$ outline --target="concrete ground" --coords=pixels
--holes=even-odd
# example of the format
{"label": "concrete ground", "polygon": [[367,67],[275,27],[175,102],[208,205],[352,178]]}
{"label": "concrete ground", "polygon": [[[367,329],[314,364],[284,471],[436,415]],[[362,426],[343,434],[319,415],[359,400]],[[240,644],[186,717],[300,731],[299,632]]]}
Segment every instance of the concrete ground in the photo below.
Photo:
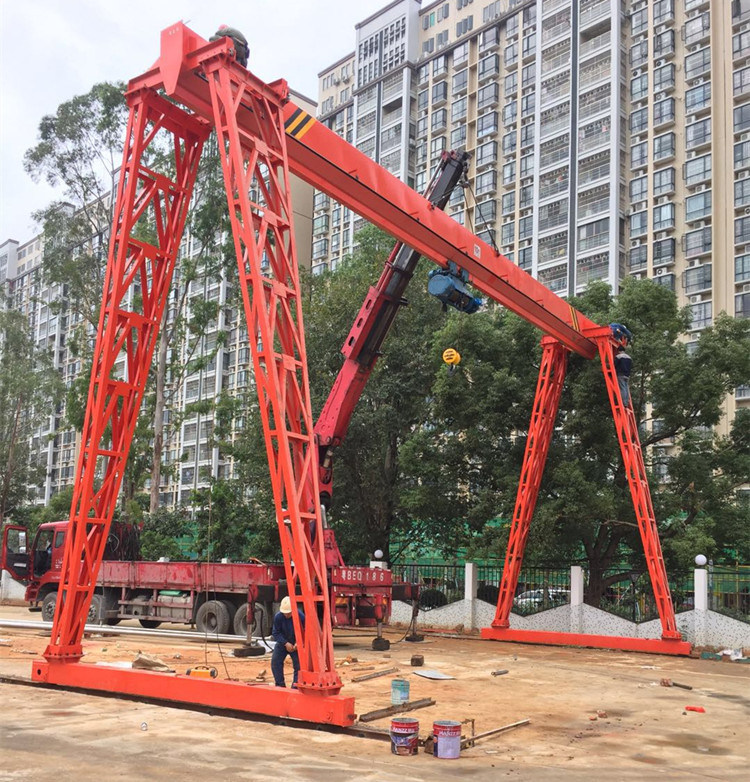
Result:
{"label": "concrete ground", "polygon": [[[645,780],[747,780],[750,752],[750,665],[603,651],[516,645],[470,639],[430,637],[422,644],[397,643],[386,654],[370,651],[370,639],[341,630],[336,633],[336,657],[347,695],[355,697],[358,714],[389,705],[392,677],[409,679],[412,699],[433,697],[437,705],[410,713],[419,720],[423,738],[436,720],[474,720],[477,733],[530,717],[531,724],[478,742],[457,760],[441,760],[422,753],[412,757],[393,756],[388,742],[105,697],[2,682],[1,677],[30,677],[31,662],[47,644],[45,632],[0,628],[0,780],[19,782],[129,780],[291,780],[309,782],[452,780]],[[240,660],[226,656],[230,648],[193,641],[92,635],[84,640],[85,661],[131,662],[138,649],[158,656],[181,672],[206,660],[224,675],[249,681],[270,670],[269,657]],[[417,677],[409,663],[413,653],[424,654],[426,668],[440,670],[456,678],[437,682]],[[354,676],[396,666],[400,673],[352,684]],[[39,619],[22,608],[0,607],[0,618]],[[692,686],[692,691],[658,685],[664,677]],[[706,713],[686,712],[686,705],[702,706]],[[368,724],[388,729],[389,717]],[[508,669],[508,674],[492,677],[496,669]]]}

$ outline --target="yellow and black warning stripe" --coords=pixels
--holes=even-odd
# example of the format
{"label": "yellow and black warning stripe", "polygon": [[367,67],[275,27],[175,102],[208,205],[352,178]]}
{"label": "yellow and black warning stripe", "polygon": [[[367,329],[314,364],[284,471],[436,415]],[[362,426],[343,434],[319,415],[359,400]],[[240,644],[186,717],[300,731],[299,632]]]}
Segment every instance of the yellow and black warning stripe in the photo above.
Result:
{"label": "yellow and black warning stripe", "polygon": [[299,108],[297,108],[285,122],[285,131],[294,138],[299,140],[305,135],[315,122],[315,119],[311,115]]}
{"label": "yellow and black warning stripe", "polygon": [[571,317],[571,325],[576,331],[580,332],[580,329],[578,321],[578,311],[571,305],[569,305]]}

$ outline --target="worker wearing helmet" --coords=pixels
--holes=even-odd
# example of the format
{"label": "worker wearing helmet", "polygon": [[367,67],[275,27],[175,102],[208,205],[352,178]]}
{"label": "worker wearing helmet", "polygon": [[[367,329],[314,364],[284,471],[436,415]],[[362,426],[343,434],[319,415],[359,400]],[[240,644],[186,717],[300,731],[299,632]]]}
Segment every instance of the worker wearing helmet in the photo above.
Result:
{"label": "worker wearing helmet", "polygon": [[210,37],[209,42],[219,40],[223,37],[229,37],[233,42],[235,46],[235,57],[238,63],[244,67],[247,67],[249,52],[249,47],[248,42],[244,35],[238,30],[222,23],[214,35]]}
{"label": "worker wearing helmet", "polygon": [[627,408],[630,404],[630,392],[629,383],[632,366],[632,359],[625,350],[632,338],[632,334],[624,325],[617,323],[613,323],[609,325],[616,343],[614,351],[614,367],[623,404]]}
{"label": "worker wearing helmet", "polygon": [[[293,620],[291,598],[287,596],[282,599],[279,612],[275,615],[272,630],[272,637],[276,641],[271,660],[271,667],[274,678],[275,685],[279,687],[285,687],[284,664],[287,654],[291,657],[294,671],[292,688],[296,688],[298,675],[300,666]],[[304,628],[305,620],[304,612],[298,610],[301,629]]]}

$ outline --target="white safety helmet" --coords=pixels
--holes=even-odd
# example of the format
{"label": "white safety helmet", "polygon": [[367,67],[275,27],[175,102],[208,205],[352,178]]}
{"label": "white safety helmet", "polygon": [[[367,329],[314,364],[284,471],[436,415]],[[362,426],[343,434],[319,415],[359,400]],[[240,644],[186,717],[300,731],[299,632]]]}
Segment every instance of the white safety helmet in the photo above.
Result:
{"label": "white safety helmet", "polygon": [[280,606],[280,611],[284,614],[290,615],[292,612],[292,607],[291,600],[289,596],[285,596],[282,600]]}

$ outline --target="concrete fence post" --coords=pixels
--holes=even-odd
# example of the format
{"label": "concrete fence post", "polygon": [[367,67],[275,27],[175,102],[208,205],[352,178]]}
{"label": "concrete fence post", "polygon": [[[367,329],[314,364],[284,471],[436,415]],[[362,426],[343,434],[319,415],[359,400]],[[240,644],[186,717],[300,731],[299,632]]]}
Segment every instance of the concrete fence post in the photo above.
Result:
{"label": "concrete fence post", "polygon": [[571,587],[570,594],[570,632],[575,633],[584,633],[583,624],[584,581],[583,568],[580,566],[571,566],[570,573],[570,583]]}
{"label": "concrete fence post", "polygon": [[706,569],[700,568],[694,569],[694,645],[699,647],[707,645],[708,591],[708,573]]}

